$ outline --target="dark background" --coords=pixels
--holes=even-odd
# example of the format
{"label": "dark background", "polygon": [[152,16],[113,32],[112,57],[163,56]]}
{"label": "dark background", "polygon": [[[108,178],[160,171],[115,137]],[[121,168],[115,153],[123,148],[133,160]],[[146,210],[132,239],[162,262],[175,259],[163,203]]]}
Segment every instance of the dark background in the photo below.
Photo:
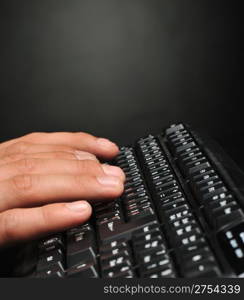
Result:
{"label": "dark background", "polygon": [[0,118],[1,122],[0,135],[2,141],[34,131],[85,131],[110,138],[121,144],[126,144],[152,131],[156,133],[163,127],[179,121],[184,121],[199,129],[204,130],[219,142],[234,159],[244,168],[243,86],[242,62],[243,51],[241,44],[242,35],[241,12],[238,1],[164,0],[56,0],[25,1],[1,0],[0,9]]}

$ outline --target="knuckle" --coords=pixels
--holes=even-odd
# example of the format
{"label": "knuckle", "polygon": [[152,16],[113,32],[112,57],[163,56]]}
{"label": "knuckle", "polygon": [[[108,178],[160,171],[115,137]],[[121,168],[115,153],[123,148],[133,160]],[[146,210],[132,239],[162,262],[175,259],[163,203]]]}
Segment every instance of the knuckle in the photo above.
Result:
{"label": "knuckle", "polygon": [[94,154],[90,153],[86,154],[88,155],[89,159],[93,160],[97,162],[99,162],[97,158]]}
{"label": "knuckle", "polygon": [[2,229],[3,239],[7,241],[10,241],[14,239],[16,234],[16,228],[18,228],[18,220],[17,216],[14,212],[14,210],[10,211],[12,212],[8,211],[2,214],[1,219],[1,223]]}
{"label": "knuckle", "polygon": [[87,177],[86,175],[84,179],[84,176],[75,175],[73,176],[74,182],[74,186],[79,189],[83,189],[86,185],[89,185],[88,182],[90,178],[91,177],[87,175]]}
{"label": "knuckle", "polygon": [[75,153],[73,156],[73,153],[69,153],[64,151],[54,151],[56,152],[52,152],[51,155],[53,158],[60,159],[76,159]]}
{"label": "knuckle", "polygon": [[40,215],[41,221],[44,226],[50,223],[51,217],[50,212],[49,205],[45,205],[47,206],[40,207]]}
{"label": "knuckle", "polygon": [[31,192],[33,188],[33,177],[31,175],[27,175],[25,174],[23,175],[19,175],[14,177],[10,179],[14,188],[17,192],[18,193],[24,193]]}
{"label": "knuckle", "polygon": [[96,174],[101,174],[102,172],[102,168],[99,162],[94,160],[84,160],[82,161],[77,161],[77,167],[79,171],[83,173]]}
{"label": "knuckle", "polygon": [[69,153],[64,152],[60,151],[56,151],[51,153],[51,157],[58,159],[66,159],[70,158],[70,157]]}
{"label": "knuckle", "polygon": [[85,151],[75,151],[78,152],[80,154],[81,152],[81,156],[85,159],[82,160],[93,160],[98,161],[97,157],[92,153]]}
{"label": "knuckle", "polygon": [[35,159],[31,158],[22,158],[22,159],[17,161],[16,163],[16,167],[20,172],[25,173],[31,172],[35,169],[36,161]]}
{"label": "knuckle", "polygon": [[99,161],[95,155],[91,153],[83,151],[75,151],[73,154],[75,159],[82,160],[82,161],[89,160],[90,160],[94,161],[99,162]]}

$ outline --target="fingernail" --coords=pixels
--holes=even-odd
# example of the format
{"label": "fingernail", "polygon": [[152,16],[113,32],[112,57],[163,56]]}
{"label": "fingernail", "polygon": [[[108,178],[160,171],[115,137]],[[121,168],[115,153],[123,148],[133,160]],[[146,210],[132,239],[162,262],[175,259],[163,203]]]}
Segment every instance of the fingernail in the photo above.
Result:
{"label": "fingernail", "polygon": [[107,139],[103,138],[98,138],[97,141],[98,145],[104,148],[110,148],[112,146],[116,146],[115,144]]}
{"label": "fingernail", "polygon": [[124,178],[125,176],[123,172],[119,167],[107,165],[108,164],[103,164],[102,166],[104,173],[108,175],[115,176],[119,177]]}
{"label": "fingernail", "polygon": [[115,187],[113,186],[118,186],[120,183],[121,182],[119,178],[114,176],[99,176],[101,177],[97,177],[98,182],[103,185],[106,186],[110,186]]}
{"label": "fingernail", "polygon": [[96,160],[96,158],[94,156],[87,154],[82,151],[76,150],[74,153],[77,159],[80,160],[90,159],[91,160]]}
{"label": "fingernail", "polygon": [[78,201],[80,202],[76,202],[66,203],[66,207],[71,210],[74,211],[83,213],[81,212],[83,212],[87,211],[89,208],[89,204],[85,201]]}

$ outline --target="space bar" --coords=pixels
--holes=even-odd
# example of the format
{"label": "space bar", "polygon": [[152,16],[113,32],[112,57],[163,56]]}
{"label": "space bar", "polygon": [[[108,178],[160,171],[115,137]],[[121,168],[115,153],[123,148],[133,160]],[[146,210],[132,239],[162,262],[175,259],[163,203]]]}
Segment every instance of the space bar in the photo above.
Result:
{"label": "space bar", "polygon": [[151,223],[156,221],[155,215],[149,215],[142,218],[136,219],[132,221],[125,223],[118,220],[104,224],[98,226],[98,230],[99,236],[101,243],[106,243],[112,240],[123,238],[130,239],[133,232]]}

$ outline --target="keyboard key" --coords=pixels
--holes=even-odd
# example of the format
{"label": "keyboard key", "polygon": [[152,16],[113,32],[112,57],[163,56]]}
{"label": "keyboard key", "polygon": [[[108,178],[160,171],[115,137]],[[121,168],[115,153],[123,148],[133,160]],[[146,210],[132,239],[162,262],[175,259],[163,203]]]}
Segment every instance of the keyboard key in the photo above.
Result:
{"label": "keyboard key", "polygon": [[50,267],[52,267],[60,270],[60,272],[63,272],[65,268],[64,261],[64,255],[61,249],[57,249],[46,252],[40,255],[37,265],[37,272],[43,271],[45,270],[49,270]]}
{"label": "keyboard key", "polygon": [[38,246],[40,253],[41,253],[57,249],[62,248],[60,249],[64,249],[64,243],[62,234],[61,233],[49,237],[39,242]]}
{"label": "keyboard key", "polygon": [[36,279],[37,278],[64,278],[65,276],[65,272],[63,268],[63,266],[54,264],[54,265],[49,266],[48,268],[38,272],[38,273],[35,274]]}
{"label": "keyboard key", "polygon": [[96,268],[95,267],[93,263],[84,263],[72,268],[67,270],[67,277],[70,278],[98,278],[98,273]]}
{"label": "keyboard key", "polygon": [[67,268],[72,268],[77,265],[90,261],[94,261],[96,260],[96,256],[95,241],[93,230],[89,230],[81,229],[81,230],[74,233],[67,232],[67,253],[66,258],[67,264]]}

